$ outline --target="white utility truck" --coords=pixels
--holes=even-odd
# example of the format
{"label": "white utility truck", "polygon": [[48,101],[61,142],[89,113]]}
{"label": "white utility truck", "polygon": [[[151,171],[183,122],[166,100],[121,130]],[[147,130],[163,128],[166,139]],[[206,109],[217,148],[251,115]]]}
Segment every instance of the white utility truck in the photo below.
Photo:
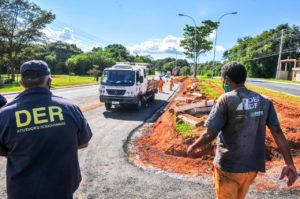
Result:
{"label": "white utility truck", "polygon": [[145,103],[149,100],[153,100],[155,95],[158,89],[158,81],[154,80],[148,80],[146,74],[146,66],[144,65],[133,63],[118,63],[110,68],[103,69],[102,77],[99,90],[100,92],[100,101],[105,103],[106,110],[110,110],[112,107],[112,105],[119,106],[131,104],[136,106],[136,108],[140,109],[144,103]]}

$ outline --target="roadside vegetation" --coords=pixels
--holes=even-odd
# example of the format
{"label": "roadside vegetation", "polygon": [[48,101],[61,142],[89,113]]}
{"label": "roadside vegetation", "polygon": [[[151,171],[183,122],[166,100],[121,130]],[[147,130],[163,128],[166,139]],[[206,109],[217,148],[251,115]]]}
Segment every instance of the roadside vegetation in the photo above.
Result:
{"label": "roadside vegetation", "polygon": [[[88,84],[94,84],[98,82],[94,77],[82,76],[61,75],[60,75],[56,75],[52,76],[52,87],[55,88],[67,86],[77,85]],[[20,83],[11,83],[13,84],[9,84],[2,88],[0,88],[0,92],[2,93],[9,92],[21,91],[24,89],[18,84]]]}
{"label": "roadside vegetation", "polygon": [[[175,120],[175,124],[176,130],[183,138],[189,137],[193,135],[194,135],[193,130],[196,128],[186,123],[182,122],[176,122]],[[173,119],[176,120],[176,117]]]}
{"label": "roadside vegetation", "polygon": [[[220,93],[218,91],[222,88],[221,85],[221,81],[218,79],[213,79],[201,76],[198,76],[198,78],[200,81],[200,88],[199,88],[202,94],[204,94],[210,99],[215,99],[219,97]],[[216,86],[220,87],[218,88],[220,89],[216,89]]]}
{"label": "roadside vegetation", "polygon": [[[201,77],[197,77],[200,79],[201,85],[201,91],[209,97],[213,99],[216,98],[218,98],[223,92],[222,84],[221,79],[216,79]],[[295,96],[276,91],[271,90],[254,86],[248,85],[246,83],[246,87],[260,94],[265,95],[272,98],[273,97],[281,98],[292,102],[300,103],[300,97]]]}

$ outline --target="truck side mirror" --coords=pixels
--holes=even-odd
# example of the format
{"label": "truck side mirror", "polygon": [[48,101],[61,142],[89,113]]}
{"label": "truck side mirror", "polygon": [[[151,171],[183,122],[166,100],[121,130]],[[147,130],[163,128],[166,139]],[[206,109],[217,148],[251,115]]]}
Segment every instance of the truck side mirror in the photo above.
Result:
{"label": "truck side mirror", "polygon": [[140,76],[139,78],[139,82],[142,83],[143,83],[143,76]]}

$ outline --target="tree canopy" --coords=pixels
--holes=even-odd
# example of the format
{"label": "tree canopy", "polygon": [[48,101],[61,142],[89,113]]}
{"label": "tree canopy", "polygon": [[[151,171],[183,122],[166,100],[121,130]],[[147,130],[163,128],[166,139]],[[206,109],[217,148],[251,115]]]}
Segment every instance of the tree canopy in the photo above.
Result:
{"label": "tree canopy", "polygon": [[43,34],[41,31],[44,27],[55,19],[55,16],[52,12],[43,10],[37,5],[35,3],[24,0],[1,0],[0,3],[0,52],[2,56],[6,61],[7,65],[10,70],[13,80],[16,66],[20,66],[19,65],[22,60],[21,52],[27,47],[34,42],[39,42],[42,38]]}
{"label": "tree canopy", "polygon": [[298,26],[290,26],[287,24],[282,24],[273,29],[265,31],[258,35],[254,37],[246,36],[248,37],[239,38],[236,45],[231,49],[224,52],[223,56],[225,60],[230,61],[238,61],[242,63],[246,66],[249,76],[258,77],[271,78],[275,76],[277,65],[279,52],[279,48],[281,35],[281,31],[282,29],[284,34],[283,41],[282,59],[291,58],[299,58],[300,54],[300,32]]}
{"label": "tree canopy", "polygon": [[[213,46],[212,47],[213,42],[209,40],[208,39],[209,34],[211,34],[213,30],[217,28],[218,24],[218,22],[214,22],[210,20],[205,20],[203,21],[202,22],[203,26],[197,26],[196,28],[193,26],[187,25],[185,26],[183,36],[184,34],[184,38],[185,39],[181,40],[180,46],[181,46],[186,50],[185,54],[186,54],[188,58],[194,59],[194,63],[196,63],[198,59],[199,55],[200,55],[211,50]],[[194,65],[193,74],[194,78],[196,76],[197,72],[197,65]],[[196,39],[196,44],[195,42]]]}

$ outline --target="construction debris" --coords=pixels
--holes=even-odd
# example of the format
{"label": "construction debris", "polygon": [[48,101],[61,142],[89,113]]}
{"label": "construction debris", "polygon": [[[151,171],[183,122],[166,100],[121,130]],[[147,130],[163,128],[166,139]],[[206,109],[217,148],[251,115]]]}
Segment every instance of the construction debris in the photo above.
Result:
{"label": "construction debris", "polygon": [[193,109],[198,108],[208,107],[212,107],[214,104],[215,103],[214,100],[205,101],[207,100],[202,100],[202,101],[195,103],[188,104],[180,106],[174,108],[174,111],[175,113],[182,112]]}
{"label": "construction debris", "polygon": [[197,97],[201,97],[204,96],[200,93],[195,92],[190,95],[192,95]]}
{"label": "construction debris", "polygon": [[192,126],[196,126],[197,127],[203,125],[204,122],[198,118],[188,114],[181,114],[183,115],[178,115],[178,117],[177,118],[183,122],[187,123]]}
{"label": "construction debris", "polygon": [[187,98],[185,97],[177,97],[176,96],[175,101],[182,102],[186,102],[187,100]]}
{"label": "construction debris", "polygon": [[208,107],[200,107],[192,109],[187,111],[187,113],[193,115],[202,114],[206,114],[210,113],[210,112],[212,108],[211,106],[206,106]]}

